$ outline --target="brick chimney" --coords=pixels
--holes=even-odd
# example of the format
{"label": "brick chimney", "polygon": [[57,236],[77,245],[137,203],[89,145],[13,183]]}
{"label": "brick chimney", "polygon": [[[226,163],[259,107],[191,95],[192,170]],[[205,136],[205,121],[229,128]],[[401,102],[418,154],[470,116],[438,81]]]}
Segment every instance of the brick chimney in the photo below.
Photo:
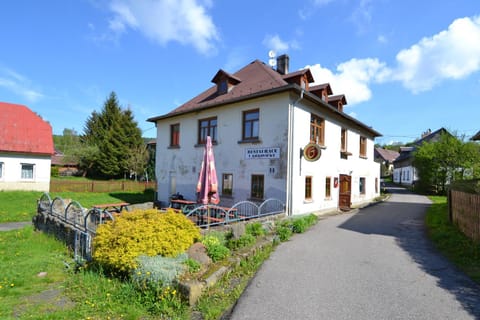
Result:
{"label": "brick chimney", "polygon": [[277,57],[277,72],[278,72],[283,75],[288,74],[289,70],[289,56],[286,54],[284,54]]}

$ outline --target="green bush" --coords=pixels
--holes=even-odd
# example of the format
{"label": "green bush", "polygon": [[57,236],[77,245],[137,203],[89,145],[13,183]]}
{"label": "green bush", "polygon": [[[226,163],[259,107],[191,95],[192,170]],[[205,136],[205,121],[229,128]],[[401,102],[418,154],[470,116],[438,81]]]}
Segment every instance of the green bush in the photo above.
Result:
{"label": "green bush", "polygon": [[262,224],[259,222],[255,222],[246,225],[246,233],[251,235],[255,237],[264,235],[265,234],[265,230],[263,228]]}
{"label": "green bush", "polygon": [[283,242],[287,241],[291,238],[292,234],[292,229],[287,226],[279,225],[276,229],[276,233],[278,236],[280,241]]}
{"label": "green bush", "polygon": [[200,271],[201,267],[201,264],[197,261],[193,259],[189,258],[187,259],[186,259],[184,263],[188,269],[188,272],[192,273],[196,273],[196,272]]}
{"label": "green bush", "polygon": [[200,238],[200,231],[191,221],[182,214],[177,214],[172,211],[164,213],[152,209],[148,210],[136,210],[129,212],[124,212],[115,216],[115,220],[99,226],[93,242],[93,259],[106,270],[113,273],[125,274],[138,267],[137,258],[143,255],[154,256],[174,257],[184,252],[196,241]]}
{"label": "green bush", "polygon": [[234,250],[253,245],[256,241],[256,237],[251,234],[247,233],[237,239],[229,239],[227,243],[227,247],[232,250]]}
{"label": "green bush", "polygon": [[205,246],[207,251],[208,256],[215,262],[219,261],[225,258],[230,255],[230,251],[223,243],[223,239],[221,240],[217,234],[209,234],[204,237],[201,241]]}
{"label": "green bush", "polygon": [[299,219],[294,219],[292,223],[292,231],[295,233],[301,233],[305,232],[308,226],[307,223],[306,219],[302,218],[297,218]]}

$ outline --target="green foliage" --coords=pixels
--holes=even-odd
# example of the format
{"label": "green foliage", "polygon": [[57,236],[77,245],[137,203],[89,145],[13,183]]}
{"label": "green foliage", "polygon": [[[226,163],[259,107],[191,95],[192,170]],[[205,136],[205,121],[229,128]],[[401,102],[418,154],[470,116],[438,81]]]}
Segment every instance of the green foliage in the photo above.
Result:
{"label": "green foliage", "polygon": [[308,215],[294,218],[290,219],[286,219],[277,224],[276,233],[279,237],[280,241],[286,241],[290,239],[292,233],[303,233],[312,226],[318,221],[318,217],[314,214],[310,214]]}
{"label": "green foliage", "polygon": [[124,274],[138,267],[137,258],[142,255],[153,256],[161,255],[167,257],[173,257],[187,250],[194,242],[200,238],[200,231],[191,221],[182,214],[178,214],[171,211],[167,213],[163,214],[156,210],[135,210],[130,212],[123,212],[115,217],[115,220],[99,226],[93,244],[94,249],[93,256],[94,260],[104,267],[108,271],[113,273]]}
{"label": "green foliage", "polygon": [[219,238],[217,234],[209,234],[202,238],[201,242],[205,245],[207,252],[208,256],[212,259],[213,263],[221,260],[229,256],[230,254],[230,250],[222,243],[225,241],[223,241]]}
{"label": "green foliage", "polygon": [[103,109],[99,114],[95,110],[87,120],[82,139],[83,144],[92,148],[98,148],[98,153],[95,154],[89,153],[82,157],[82,163],[89,163],[90,166],[86,168],[98,174],[108,177],[121,177],[127,174],[130,174],[130,170],[138,166],[136,160],[144,158],[138,157],[136,153],[143,148],[143,141],[140,130],[137,123],[134,119],[132,112],[128,109],[124,110],[120,108],[116,94],[113,91],[105,102]]}
{"label": "green foliage", "polygon": [[425,142],[417,148],[414,154],[414,164],[418,171],[419,180],[416,186],[419,191],[423,192],[445,194],[447,184],[457,180],[471,179],[480,177],[480,145],[472,142],[464,142],[460,139],[444,132],[437,141]]}
{"label": "green foliage", "polygon": [[283,242],[287,241],[291,238],[293,231],[292,233],[292,229],[287,226],[279,225],[276,229],[276,233],[278,236],[280,241]]}
{"label": "green foliage", "polygon": [[467,237],[454,225],[449,220],[447,201],[446,197],[435,196],[429,198],[434,202],[428,209],[426,217],[426,223],[429,237],[440,251],[460,269],[478,283],[480,283],[480,243],[476,243]]}
{"label": "green foliage", "polygon": [[253,245],[256,241],[256,237],[251,234],[247,233],[237,239],[229,239],[227,242],[227,247],[232,250],[235,250]]}
{"label": "green foliage", "polygon": [[52,166],[51,169],[51,177],[58,177],[59,175],[59,168],[55,166]]}
{"label": "green foliage", "polygon": [[268,245],[256,251],[254,255],[244,260],[230,272],[229,272],[218,282],[214,286],[207,289],[200,299],[195,308],[202,313],[202,318],[207,320],[210,319],[220,319],[223,314],[232,307],[241,295],[248,282],[265,260],[267,260],[273,250],[273,245]]}
{"label": "green foliage", "polygon": [[174,282],[186,269],[185,262],[188,256],[184,253],[174,258],[169,257],[155,256],[151,257],[147,256],[141,256],[137,258],[138,264],[136,269],[132,270],[130,278],[133,284],[142,291],[149,291],[159,294],[166,286],[172,286]]}
{"label": "green foliage", "polygon": [[189,258],[187,258],[184,263],[188,269],[188,272],[191,273],[195,273],[201,270],[201,264],[197,261],[193,259]]}
{"label": "green foliage", "polygon": [[255,237],[261,236],[265,234],[265,230],[263,228],[262,224],[259,222],[254,222],[246,225],[246,233],[251,235]]}

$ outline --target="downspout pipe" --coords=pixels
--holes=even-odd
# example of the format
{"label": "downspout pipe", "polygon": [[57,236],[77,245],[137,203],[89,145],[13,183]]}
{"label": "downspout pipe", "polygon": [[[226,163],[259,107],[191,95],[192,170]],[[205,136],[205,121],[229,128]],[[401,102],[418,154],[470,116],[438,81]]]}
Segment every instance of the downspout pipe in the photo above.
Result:
{"label": "downspout pipe", "polygon": [[293,214],[292,206],[293,200],[293,176],[294,168],[293,164],[294,160],[294,156],[296,153],[294,149],[294,135],[295,123],[294,119],[295,109],[298,103],[303,99],[305,90],[302,87],[299,98],[292,104],[289,104],[288,121],[289,119],[288,136],[288,150],[287,185],[287,216],[292,216]]}

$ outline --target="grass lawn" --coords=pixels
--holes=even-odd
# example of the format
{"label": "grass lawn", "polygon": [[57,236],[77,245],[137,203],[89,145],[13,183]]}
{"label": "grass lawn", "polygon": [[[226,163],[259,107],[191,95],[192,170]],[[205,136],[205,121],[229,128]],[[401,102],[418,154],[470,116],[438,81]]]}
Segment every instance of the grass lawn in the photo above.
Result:
{"label": "grass lawn", "polygon": [[480,283],[480,243],[476,243],[468,238],[455,226],[449,222],[447,201],[446,197],[433,196],[429,198],[434,202],[427,213],[426,222],[429,236],[439,250],[460,269],[478,283]]}
{"label": "grass lawn", "polygon": [[[37,200],[42,196],[43,192],[23,191],[0,191],[0,223],[5,222],[9,222],[30,221],[36,212]],[[121,202],[138,203],[153,201],[154,195],[154,191],[148,191],[144,192],[123,192],[101,193],[85,193],[67,192],[53,193],[49,196],[53,199],[58,196],[64,199],[70,199],[78,201],[84,208],[89,208],[97,204]]]}

